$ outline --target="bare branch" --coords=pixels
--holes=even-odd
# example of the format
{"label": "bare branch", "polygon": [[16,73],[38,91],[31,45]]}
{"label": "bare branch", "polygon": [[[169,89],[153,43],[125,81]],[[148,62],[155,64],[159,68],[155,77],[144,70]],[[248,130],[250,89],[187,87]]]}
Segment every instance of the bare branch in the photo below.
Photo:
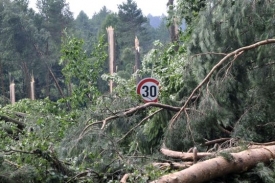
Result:
{"label": "bare branch", "polygon": [[121,114],[116,115],[112,116],[111,116],[107,118],[102,121],[103,124],[101,129],[103,129],[105,126],[107,121],[121,117],[130,116],[134,114],[134,113],[138,111],[143,110],[149,107],[156,107],[160,108],[165,109],[176,112],[180,110],[180,108],[178,107],[176,107],[164,104],[152,102],[150,102],[139,106],[131,108],[127,110]]}
{"label": "bare branch", "polygon": [[184,169],[189,167],[193,165],[193,162],[180,162],[182,163],[174,162],[167,162],[165,163],[153,163],[153,166],[157,167],[161,169],[168,169],[166,168],[175,169]]}
{"label": "bare branch", "polygon": [[[179,158],[183,160],[192,160],[193,162],[194,158],[194,153],[192,152],[188,153],[184,152],[173,151],[168,149],[162,148],[161,151],[161,153],[169,157],[178,158]],[[201,152],[200,152],[196,154],[197,159],[200,159],[207,156],[213,155],[213,153]]]}
{"label": "bare branch", "polygon": [[217,139],[205,142],[204,145],[209,146],[209,145],[213,145],[217,143],[222,143],[226,141],[230,140],[230,138],[219,138],[221,139]]}
{"label": "bare branch", "polygon": [[[81,133],[80,132],[79,139],[80,139],[86,134],[88,129],[93,126],[98,124],[102,124],[101,130],[102,129],[103,129],[108,121],[122,117],[125,117],[133,115],[135,112],[143,110],[149,107],[157,107],[163,109],[169,110],[171,111],[178,112],[180,109],[180,107],[176,107],[164,104],[152,102],[148,102],[150,103],[143,104],[139,106],[128,109],[127,109],[123,112],[119,114],[116,114],[112,116],[110,116],[101,121],[98,121],[90,124],[85,127]],[[148,116],[151,117],[152,115]]]}

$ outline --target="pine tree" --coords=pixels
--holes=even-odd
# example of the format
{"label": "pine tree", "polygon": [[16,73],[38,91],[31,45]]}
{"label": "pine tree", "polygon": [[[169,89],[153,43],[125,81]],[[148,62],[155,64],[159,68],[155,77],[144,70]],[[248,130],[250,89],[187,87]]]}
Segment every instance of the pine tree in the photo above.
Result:
{"label": "pine tree", "polygon": [[[134,41],[133,43],[134,37],[139,35],[139,34],[144,28],[143,26],[147,21],[146,17],[143,16],[141,9],[137,7],[137,5],[134,1],[130,0],[127,0],[127,2],[117,6],[119,10],[118,15],[120,22],[119,28],[118,29],[118,33],[121,34],[117,37],[121,37],[119,40],[119,44],[120,44],[122,48],[129,47],[134,47]],[[142,43],[141,39],[140,42]]]}
{"label": "pine tree", "polygon": [[[210,139],[214,139],[224,137],[233,137],[242,138],[243,140],[261,142],[274,140],[275,131],[270,127],[274,114],[271,109],[274,108],[274,95],[272,95],[274,88],[274,84],[273,80],[274,70],[272,58],[274,57],[273,46],[267,45],[254,50],[245,52],[223,65],[219,69],[211,78],[204,89],[197,93],[200,97],[194,105],[194,111],[189,113],[189,118],[184,117],[177,122],[179,126],[189,123],[191,130],[186,129],[185,135],[181,136],[194,144],[202,142],[203,138]],[[270,38],[274,36],[273,19],[273,13],[275,3],[268,1],[224,1],[208,3],[204,11],[200,12],[199,19],[194,26],[192,37],[187,45],[188,47],[190,70],[195,74],[184,77],[184,81],[195,76],[195,80],[200,81],[205,77],[216,63],[228,53],[241,47],[252,44],[258,41]],[[185,96],[191,94],[185,93]]]}

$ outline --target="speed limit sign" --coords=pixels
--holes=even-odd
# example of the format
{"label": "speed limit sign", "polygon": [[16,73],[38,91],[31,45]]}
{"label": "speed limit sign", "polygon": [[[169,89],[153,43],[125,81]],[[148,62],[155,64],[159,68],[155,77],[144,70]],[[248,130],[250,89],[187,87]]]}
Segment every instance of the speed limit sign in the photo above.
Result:
{"label": "speed limit sign", "polygon": [[145,102],[157,102],[158,95],[159,91],[159,83],[156,79],[152,78],[147,78],[143,79],[138,83],[136,91],[137,91],[137,94],[141,95]]}

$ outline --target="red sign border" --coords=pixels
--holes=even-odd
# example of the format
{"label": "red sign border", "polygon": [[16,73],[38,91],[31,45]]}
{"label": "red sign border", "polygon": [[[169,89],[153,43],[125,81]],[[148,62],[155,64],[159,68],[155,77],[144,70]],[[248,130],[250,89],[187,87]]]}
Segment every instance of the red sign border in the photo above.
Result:
{"label": "red sign border", "polygon": [[[159,86],[159,81],[153,78],[145,78],[143,79],[138,83],[136,91],[138,95],[139,93],[139,96],[141,91],[141,87],[144,83],[148,82],[152,82]],[[142,99],[146,102],[157,102],[158,101],[157,97],[156,99],[152,101],[148,101],[144,99]]]}

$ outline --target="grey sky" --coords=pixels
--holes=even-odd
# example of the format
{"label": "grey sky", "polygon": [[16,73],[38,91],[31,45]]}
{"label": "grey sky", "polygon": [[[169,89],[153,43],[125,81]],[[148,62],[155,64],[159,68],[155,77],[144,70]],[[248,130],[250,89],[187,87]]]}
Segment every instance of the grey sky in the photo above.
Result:
{"label": "grey sky", "polygon": [[[125,0],[68,0],[66,1],[70,4],[70,8],[73,13],[75,18],[79,13],[82,9],[90,18],[94,13],[99,12],[99,11],[104,5],[110,10],[114,12],[118,11],[117,5],[127,1]],[[169,0],[134,0],[137,4],[138,8],[140,8],[146,17],[149,13],[156,16],[159,16],[163,14],[166,14],[166,4]],[[30,7],[35,8],[36,0],[30,0]]]}

